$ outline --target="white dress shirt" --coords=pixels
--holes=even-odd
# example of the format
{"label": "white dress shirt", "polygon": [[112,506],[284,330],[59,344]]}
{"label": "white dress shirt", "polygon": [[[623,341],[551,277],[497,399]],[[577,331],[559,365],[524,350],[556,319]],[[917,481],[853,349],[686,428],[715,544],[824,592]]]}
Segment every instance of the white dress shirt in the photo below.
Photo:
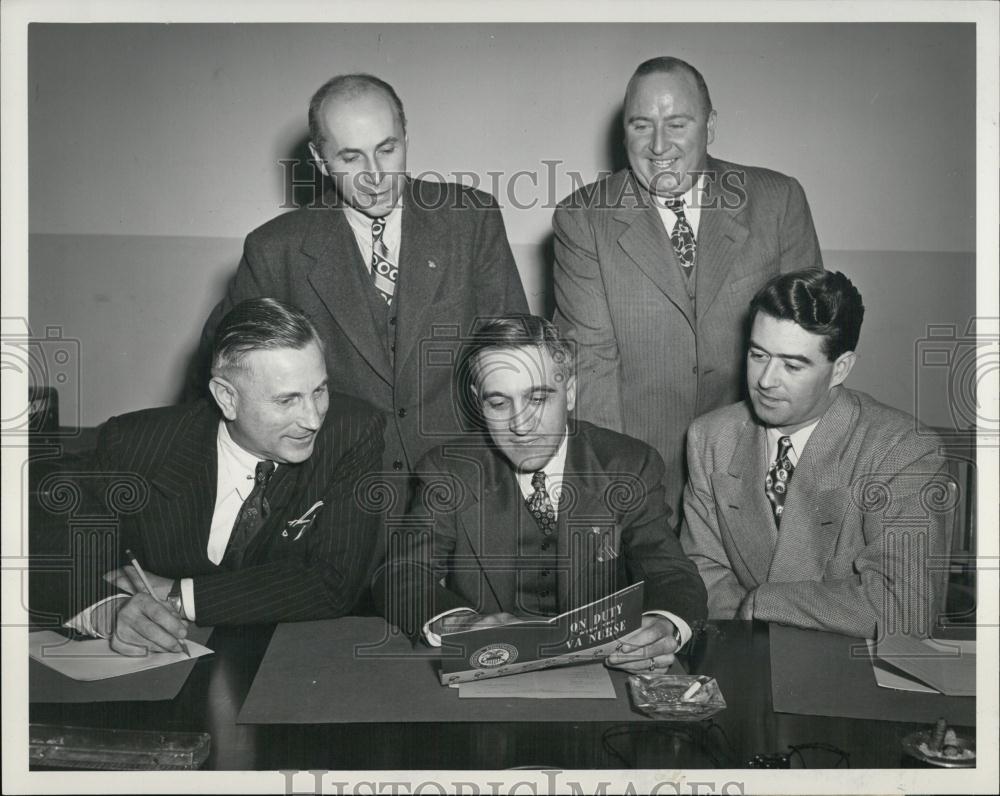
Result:
{"label": "white dress shirt", "polygon": [[[545,486],[557,517],[558,513],[559,496],[564,478],[568,443],[568,430],[564,434],[561,442],[555,453],[540,469],[546,475]],[[678,650],[691,639],[692,631],[686,621],[670,612],[661,610],[644,611],[644,615],[662,616],[672,622],[680,634],[680,643]],[[454,613],[476,612],[472,608],[460,607],[445,611],[433,617],[424,624],[422,631],[427,643],[432,646],[440,646],[441,642],[440,635],[430,630],[431,626],[440,619]],[[517,472],[516,479],[523,497],[527,500],[535,491],[531,483],[534,473],[539,471]]]}
{"label": "white dress shirt", "polygon": [[[360,251],[364,259],[367,271],[371,275],[373,248],[372,221],[374,220],[352,207],[348,206],[344,208],[345,215],[354,235]],[[398,204],[389,214],[382,219],[385,223],[382,239],[388,250],[390,261],[398,267],[401,241],[401,231],[402,205]]]}

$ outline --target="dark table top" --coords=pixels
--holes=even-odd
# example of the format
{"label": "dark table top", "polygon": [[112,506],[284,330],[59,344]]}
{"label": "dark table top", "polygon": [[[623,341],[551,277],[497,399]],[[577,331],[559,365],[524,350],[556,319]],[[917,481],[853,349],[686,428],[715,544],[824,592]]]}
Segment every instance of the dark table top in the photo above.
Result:
{"label": "dark table top", "polygon": [[847,763],[836,751],[812,746],[820,744],[847,754],[851,768],[896,768],[920,765],[902,753],[901,739],[909,733],[927,725],[776,713],[772,710],[768,631],[765,624],[733,621],[713,623],[685,660],[690,671],[714,675],[727,699],[728,708],[708,721],[695,723],[648,722],[545,722],[407,723],[241,725],[235,722],[274,629],[262,626],[217,628],[208,644],[216,653],[198,661],[179,695],[173,701],[30,705],[30,722],[108,728],[209,732],[212,740],[206,768],[218,770],[406,770],[439,769],[473,770],[530,767],[566,769],[679,768],[745,768],[756,754],[789,753],[789,747],[802,747],[800,756],[792,755],[792,767],[830,768]]}

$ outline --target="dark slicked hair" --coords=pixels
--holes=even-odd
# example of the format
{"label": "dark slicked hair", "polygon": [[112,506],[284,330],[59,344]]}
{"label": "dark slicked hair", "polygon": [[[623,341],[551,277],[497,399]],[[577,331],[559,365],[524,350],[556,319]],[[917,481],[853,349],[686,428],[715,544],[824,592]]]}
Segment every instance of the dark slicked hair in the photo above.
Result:
{"label": "dark slicked hair", "polygon": [[566,378],[573,375],[575,358],[571,347],[560,335],[555,325],[541,317],[528,314],[511,314],[490,320],[481,326],[472,337],[466,349],[463,360],[469,370],[470,384],[475,383],[476,363],[481,353],[491,349],[512,349],[526,347],[545,348]]}
{"label": "dark slicked hair", "polygon": [[627,105],[629,94],[636,80],[646,75],[660,73],[670,73],[680,71],[687,71],[695,80],[706,117],[713,109],[711,98],[707,85],[701,73],[694,67],[685,61],[674,57],[666,56],[661,56],[646,60],[638,66],[629,81],[626,90],[625,101]]}
{"label": "dark slicked hair", "polygon": [[311,141],[318,151],[322,151],[322,147],[325,142],[320,116],[321,109],[325,101],[333,97],[355,97],[372,91],[384,93],[391,100],[405,134],[406,128],[406,119],[402,102],[391,85],[377,77],[366,73],[352,73],[333,77],[321,86],[311,98],[308,111],[308,122]]}
{"label": "dark slicked hair", "polygon": [[822,351],[831,362],[845,352],[856,350],[865,310],[860,293],[844,273],[813,270],[800,270],[779,275],[763,286],[750,302],[749,322],[751,326],[759,312],[780,320],[790,320],[809,332],[824,336]]}
{"label": "dark slicked hair", "polygon": [[296,307],[271,298],[256,298],[240,302],[224,316],[217,329],[211,359],[213,376],[244,367],[247,354],[259,350],[270,350],[286,348],[301,350],[314,341],[323,349],[323,344],[315,327],[306,315]]}

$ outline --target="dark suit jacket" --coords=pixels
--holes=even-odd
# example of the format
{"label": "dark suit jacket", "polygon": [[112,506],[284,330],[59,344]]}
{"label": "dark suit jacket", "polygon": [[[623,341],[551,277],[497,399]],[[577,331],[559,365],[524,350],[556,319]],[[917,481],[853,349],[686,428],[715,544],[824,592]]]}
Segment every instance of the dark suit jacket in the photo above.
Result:
{"label": "dark suit jacket", "polygon": [[556,323],[578,347],[578,382],[577,417],[639,438],[656,448],[667,464],[667,504],[677,512],[684,483],[684,434],[694,417],[737,400],[743,395],[746,315],[750,299],[767,280],[780,272],[823,266],[808,205],[801,186],[793,179],[773,171],[708,159],[707,204],[700,212],[693,301],[660,216],[628,169],[580,190],[563,201],[554,213]]}
{"label": "dark suit jacket", "polygon": [[[267,489],[270,515],[247,551],[244,567],[233,572],[211,563],[206,553],[216,496],[218,411],[209,402],[146,410],[112,418],[101,428],[97,450],[88,472],[62,473],[62,480],[49,483],[50,491],[78,487],[89,493],[78,516],[95,508],[109,519],[91,522],[90,542],[72,544],[78,566],[62,599],[64,620],[113,591],[100,577],[107,569],[124,565],[123,551],[130,547],[147,571],[170,578],[193,577],[197,623],[204,625],[304,620],[349,614],[364,594],[381,529],[381,516],[364,510],[355,496],[355,482],[379,468],[383,444],[384,418],[369,406],[349,396],[331,394],[331,406],[310,458],[301,464],[279,465]],[[299,537],[300,526],[288,526],[321,500],[325,503]],[[51,595],[38,595],[41,605],[52,607]],[[39,539],[38,549],[53,548],[52,540]],[[69,534],[79,538],[79,526]]]}
{"label": "dark suit jacket", "polygon": [[685,515],[680,540],[708,586],[709,618],[732,619],[745,595],[752,591],[756,619],[873,638],[877,624],[911,632],[926,632],[933,603],[933,568],[928,556],[942,556],[947,549],[946,520],[955,503],[947,498],[949,487],[934,435],[919,433],[914,418],[877,402],[865,393],[842,389],[814,430],[799,459],[790,483],[779,532],[764,490],[767,461],[765,432],[744,402],[723,408],[698,419],[688,433],[690,481],[685,491]]}
{"label": "dark suit jacket", "polygon": [[223,301],[214,309],[203,330],[203,361],[219,321],[236,303],[249,298],[268,296],[297,305],[311,317],[324,341],[331,388],[361,398],[389,415],[383,464],[389,470],[408,471],[430,447],[463,431],[453,400],[452,376],[462,337],[469,334],[479,318],[527,310],[527,304],[496,201],[487,194],[460,186],[411,180],[404,191],[399,279],[392,309],[397,328],[394,364],[383,342],[385,323],[374,318],[367,295],[375,290],[347,220],[332,193],[324,196],[325,207],[300,209],[273,219],[247,236],[243,259]]}
{"label": "dark suit jacket", "polygon": [[[539,559],[521,552],[522,531],[538,533],[523,524],[535,522],[527,511],[513,470],[501,453],[481,441],[437,447],[417,468],[418,485],[406,526],[399,528],[391,548],[396,551],[374,588],[376,601],[389,620],[415,637],[427,620],[450,608],[471,607],[482,613],[507,612],[524,616],[528,611],[518,603],[518,592],[531,588],[540,566]],[[664,501],[662,460],[650,446],[623,435],[582,422],[574,425],[568,444],[564,486],[557,522],[559,560],[556,565],[558,611],[562,612],[595,600],[629,584],[645,580],[645,608],[671,611],[691,624],[706,617],[705,591],[697,572],[680,547]]]}

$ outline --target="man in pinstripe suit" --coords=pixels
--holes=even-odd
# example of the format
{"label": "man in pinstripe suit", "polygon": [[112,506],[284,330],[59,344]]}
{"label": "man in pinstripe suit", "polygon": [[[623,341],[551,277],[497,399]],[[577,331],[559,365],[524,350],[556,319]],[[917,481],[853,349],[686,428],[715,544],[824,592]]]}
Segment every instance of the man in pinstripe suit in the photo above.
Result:
{"label": "man in pinstripe suit", "polygon": [[[147,495],[140,509],[119,519],[118,552],[130,547],[146,570],[157,600],[142,592],[130,567],[105,574],[107,597],[76,615],[70,624],[78,630],[111,638],[111,647],[122,654],[177,650],[191,620],[203,625],[303,620],[348,614],[363,596],[380,532],[380,516],[364,510],[354,496],[358,479],[378,470],[383,448],[384,418],[361,400],[329,392],[323,347],[316,329],[302,312],[272,299],[253,299],[237,305],[221,321],[215,340],[210,388],[214,401],[142,411],[110,419],[101,430],[95,459],[100,473],[138,475]],[[118,587],[135,594],[112,593]]]}
{"label": "man in pinstripe suit", "polygon": [[681,542],[706,583],[710,618],[756,619],[871,638],[877,630],[927,634],[933,594],[929,557],[945,554],[949,488],[935,437],[919,427],[914,418],[842,385],[852,368],[864,310],[860,294],[842,273],[803,271],[781,275],[765,285],[749,306],[752,322],[747,362],[749,400],[713,411],[695,421],[688,434],[689,481],[685,490]]}
{"label": "man in pinstripe suit", "polygon": [[696,416],[740,399],[746,306],[753,294],[774,274],[801,268],[823,268],[818,242],[804,192],[796,180],[774,171],[715,160],[706,153],[715,136],[716,116],[705,81],[697,70],[680,59],[661,57],[641,64],[629,82],[624,103],[624,134],[630,168],[581,189],[563,201],[554,213],[556,323],[577,348],[580,385],[576,417],[638,438],[653,446],[667,463],[667,506],[678,513],[684,481],[684,434]]}

